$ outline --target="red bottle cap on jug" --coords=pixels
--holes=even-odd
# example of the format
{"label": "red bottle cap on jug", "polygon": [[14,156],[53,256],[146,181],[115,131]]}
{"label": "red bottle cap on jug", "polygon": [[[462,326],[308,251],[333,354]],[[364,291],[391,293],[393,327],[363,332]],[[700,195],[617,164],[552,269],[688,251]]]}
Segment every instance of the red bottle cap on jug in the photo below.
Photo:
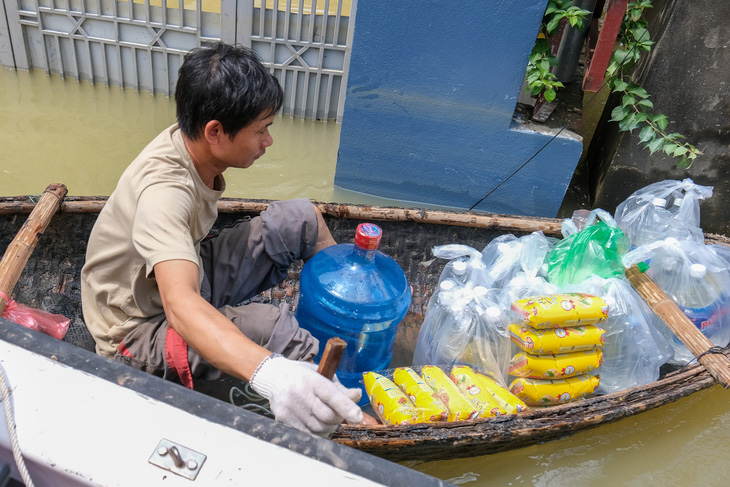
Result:
{"label": "red bottle cap on jug", "polygon": [[374,250],[378,248],[382,235],[382,229],[377,225],[370,223],[363,223],[358,225],[355,235],[355,245],[366,250]]}

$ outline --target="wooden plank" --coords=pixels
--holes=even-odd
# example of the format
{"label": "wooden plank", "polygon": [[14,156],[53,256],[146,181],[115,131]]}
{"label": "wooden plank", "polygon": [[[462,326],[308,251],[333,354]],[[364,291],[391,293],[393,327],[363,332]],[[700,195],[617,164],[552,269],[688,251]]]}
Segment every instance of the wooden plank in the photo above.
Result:
{"label": "wooden plank", "polygon": [[597,92],[602,86],[607,68],[609,64],[627,5],[629,0],[614,0],[609,3],[604,21],[599,33],[595,49],[591,56],[590,51],[586,62],[586,69],[583,81],[583,91]]}

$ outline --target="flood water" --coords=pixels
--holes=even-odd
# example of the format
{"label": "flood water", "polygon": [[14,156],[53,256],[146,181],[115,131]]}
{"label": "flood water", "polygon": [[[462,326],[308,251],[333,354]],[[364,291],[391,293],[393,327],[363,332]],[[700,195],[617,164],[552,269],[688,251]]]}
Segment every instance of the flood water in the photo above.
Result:
{"label": "flood water", "polygon": [[[730,392],[716,386],[667,406],[561,440],[512,451],[468,459],[455,459],[408,465],[417,470],[454,483],[473,487],[522,485],[545,486],[577,485],[584,486],[727,486],[730,475]],[[0,196],[39,194],[50,183],[61,182],[67,185],[70,195],[109,195],[124,168],[155,135],[174,122],[174,102],[162,96],[46,76],[42,71],[21,71],[1,70],[0,75]],[[341,194],[332,189],[340,125],[278,117],[272,129],[274,144],[251,169],[225,173],[228,184],[225,196],[270,199],[305,197],[320,201],[367,202],[367,198]]]}

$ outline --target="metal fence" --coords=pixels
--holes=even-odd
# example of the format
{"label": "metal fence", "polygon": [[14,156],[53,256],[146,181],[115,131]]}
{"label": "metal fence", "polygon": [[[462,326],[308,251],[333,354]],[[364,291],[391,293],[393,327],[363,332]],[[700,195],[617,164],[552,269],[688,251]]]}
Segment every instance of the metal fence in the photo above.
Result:
{"label": "metal fence", "polygon": [[357,0],[285,0],[222,0],[218,2],[210,0],[4,0],[0,16],[0,61],[6,67],[22,69],[44,69],[46,73],[97,83],[169,95],[174,92],[178,69],[186,52],[193,48],[220,40],[230,43],[236,42],[254,49],[283,86],[285,93],[284,114],[316,120],[341,119]]}

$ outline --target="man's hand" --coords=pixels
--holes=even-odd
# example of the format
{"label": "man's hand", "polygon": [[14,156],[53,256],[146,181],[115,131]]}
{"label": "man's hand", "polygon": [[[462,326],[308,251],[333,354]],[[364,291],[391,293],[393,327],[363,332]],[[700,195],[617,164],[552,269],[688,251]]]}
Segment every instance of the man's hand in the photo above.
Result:
{"label": "man's hand", "polygon": [[258,393],[269,400],[273,414],[278,421],[311,434],[326,437],[333,433],[339,424],[345,421],[354,424],[363,423],[363,413],[356,403],[361,397],[360,388],[347,389],[342,384],[330,381],[315,371],[317,366],[311,363],[290,360],[278,355],[274,355],[264,360],[251,379],[251,387]]}

